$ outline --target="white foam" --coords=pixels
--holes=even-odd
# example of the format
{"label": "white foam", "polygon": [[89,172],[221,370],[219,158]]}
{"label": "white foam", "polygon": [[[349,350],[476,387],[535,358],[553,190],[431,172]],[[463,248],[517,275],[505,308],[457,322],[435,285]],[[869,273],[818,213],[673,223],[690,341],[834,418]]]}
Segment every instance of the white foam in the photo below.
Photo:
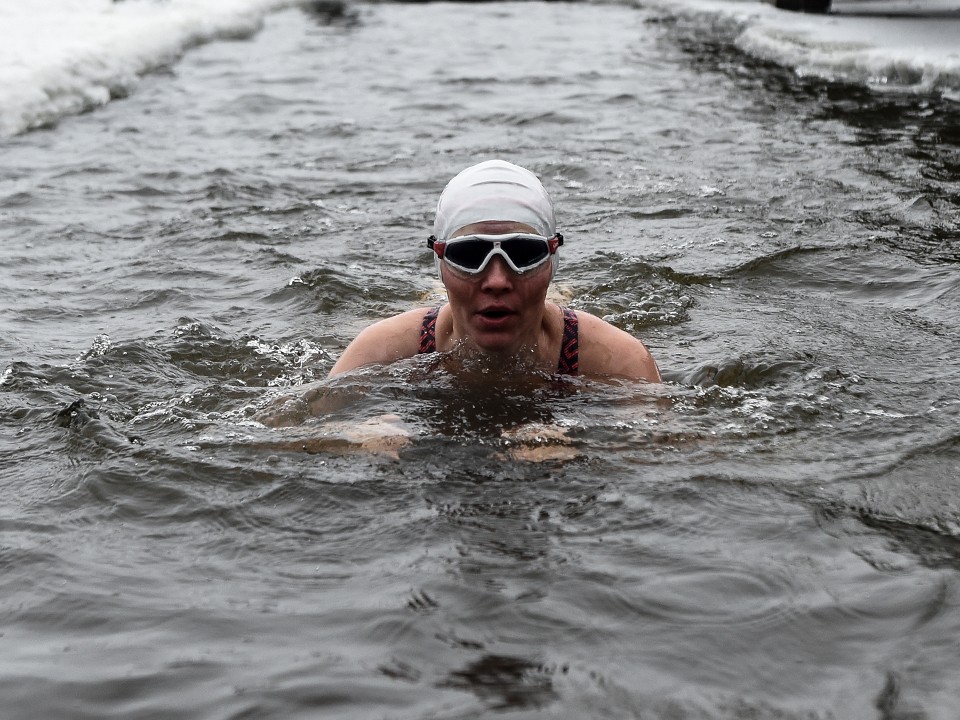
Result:
{"label": "white foam", "polygon": [[784,11],[756,0],[739,2],[718,0],[640,0],[641,4],[661,8],[670,13],[714,20],[718,18],[732,22],[736,28],[736,45],[750,55],[791,68],[799,74],[864,84],[879,88],[925,92],[937,92],[954,99],[960,99],[960,0],[869,0],[865,2],[834,1],[834,12],[824,16]]}
{"label": "white foam", "polygon": [[296,4],[295,0],[132,0],[115,3],[110,0],[44,0],[40,2],[0,2],[0,137],[52,123],[65,115],[84,111],[130,92],[142,74],[176,60],[188,47],[214,39],[246,36],[258,30],[266,13],[282,6]]}

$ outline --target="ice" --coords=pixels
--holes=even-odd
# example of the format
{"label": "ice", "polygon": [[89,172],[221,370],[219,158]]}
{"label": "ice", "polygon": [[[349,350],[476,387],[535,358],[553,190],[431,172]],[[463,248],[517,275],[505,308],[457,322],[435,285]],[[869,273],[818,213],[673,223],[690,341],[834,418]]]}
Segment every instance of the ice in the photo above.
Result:
{"label": "ice", "polygon": [[259,28],[266,13],[282,6],[297,4],[292,0],[128,0],[119,3],[108,0],[45,0],[41,3],[0,1],[0,136],[9,136],[25,130],[51,124],[63,116],[87,110],[129,93],[144,73],[175,61],[188,47],[214,39],[249,35]]}
{"label": "ice", "polygon": [[642,4],[661,8],[668,12],[689,16],[729,20],[737,26],[736,45],[747,54],[788,67],[800,74],[900,91],[938,93],[953,99],[960,99],[960,0],[834,0],[833,11],[825,16],[784,11],[759,1],[711,0],[645,0]]}

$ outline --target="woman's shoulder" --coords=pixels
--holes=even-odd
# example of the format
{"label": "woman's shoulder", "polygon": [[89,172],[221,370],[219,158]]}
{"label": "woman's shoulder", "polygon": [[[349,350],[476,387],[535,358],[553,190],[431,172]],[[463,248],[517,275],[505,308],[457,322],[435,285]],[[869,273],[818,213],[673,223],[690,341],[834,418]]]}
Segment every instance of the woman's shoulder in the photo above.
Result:
{"label": "woman's shoulder", "polygon": [[[432,307],[420,307],[380,320],[367,327],[358,335],[357,339],[363,338],[369,342],[379,342],[409,339],[408,330],[420,327],[427,315],[438,308]],[[415,332],[412,344],[417,346],[417,336]]]}
{"label": "woman's shoulder", "polygon": [[331,370],[329,375],[336,375],[365,365],[376,364],[388,364],[417,354],[419,350],[419,331],[426,315],[436,308],[428,307],[420,307],[380,320],[367,327],[349,344]]}
{"label": "woman's shoulder", "polygon": [[655,361],[647,348],[640,340],[599,317],[585,311],[577,310],[576,314],[578,322],[579,336],[579,362],[580,372],[587,375],[606,375],[624,377],[655,382],[661,382],[659,370]]}

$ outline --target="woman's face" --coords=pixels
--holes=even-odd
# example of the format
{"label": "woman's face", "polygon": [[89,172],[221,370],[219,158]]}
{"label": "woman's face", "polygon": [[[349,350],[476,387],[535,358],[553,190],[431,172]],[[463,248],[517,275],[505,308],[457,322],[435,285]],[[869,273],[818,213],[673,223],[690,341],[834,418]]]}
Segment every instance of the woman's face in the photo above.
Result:
{"label": "woman's face", "polygon": [[[446,288],[453,319],[455,341],[464,340],[486,352],[514,354],[524,347],[533,347],[539,341],[545,306],[544,302],[552,274],[550,261],[522,275],[511,270],[502,257],[494,256],[482,272],[475,275],[466,274],[441,263],[442,280]],[[465,226],[456,232],[453,237],[474,234],[503,234],[515,232],[537,233],[534,229],[524,223],[497,221],[488,221]]]}

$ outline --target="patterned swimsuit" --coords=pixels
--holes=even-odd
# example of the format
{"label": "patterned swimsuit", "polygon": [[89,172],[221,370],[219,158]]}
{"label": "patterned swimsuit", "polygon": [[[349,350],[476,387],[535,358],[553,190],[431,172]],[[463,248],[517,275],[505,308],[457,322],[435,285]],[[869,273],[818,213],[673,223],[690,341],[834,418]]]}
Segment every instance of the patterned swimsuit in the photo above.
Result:
{"label": "patterned swimsuit", "polygon": [[[564,307],[562,310],[564,322],[564,326],[559,359],[557,367],[557,373],[567,375],[577,375],[579,367],[579,341],[578,320],[574,311]],[[438,307],[427,312],[423,319],[420,332],[419,353],[429,353],[436,352],[436,323],[440,308]]]}

